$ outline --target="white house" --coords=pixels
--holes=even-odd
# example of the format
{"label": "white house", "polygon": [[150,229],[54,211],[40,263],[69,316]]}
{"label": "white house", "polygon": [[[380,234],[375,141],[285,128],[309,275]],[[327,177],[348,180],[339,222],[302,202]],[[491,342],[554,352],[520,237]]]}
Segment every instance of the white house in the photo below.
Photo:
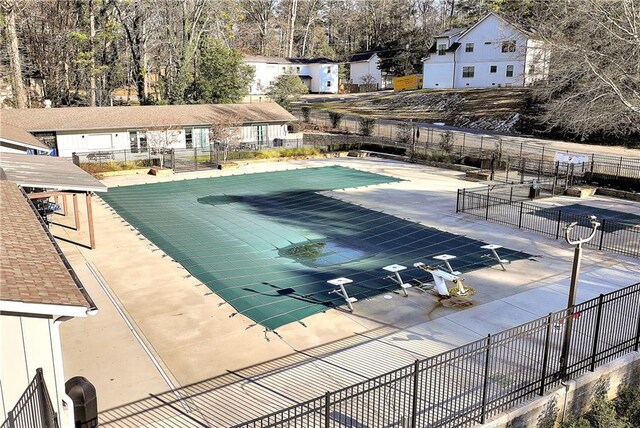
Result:
{"label": "white house", "polygon": [[[348,63],[350,71],[350,83],[356,85],[368,83],[375,85],[377,89],[384,89],[389,88],[391,79],[388,79],[384,73],[379,69],[380,58],[378,54],[381,51],[377,50],[377,51],[360,52],[352,55]],[[372,82],[367,82],[370,78]]]}
{"label": "white house", "polygon": [[545,49],[541,41],[534,39],[531,34],[514,26],[495,13],[490,13],[470,28],[456,28],[445,31],[436,37],[427,57],[423,59],[423,88],[483,88],[517,86],[526,86],[536,81],[547,77],[550,57],[549,50]]}
{"label": "white house", "polygon": [[[34,208],[18,185],[18,179],[23,178],[34,188],[41,178],[54,185],[59,182],[71,183],[71,187],[88,184],[94,191],[106,191],[106,187],[90,175],[66,160],[42,156],[31,156],[23,154],[3,153],[0,157],[2,164],[0,171],[0,224],[0,255],[0,370],[0,423],[7,420],[10,427],[17,420],[27,424],[18,426],[40,426],[35,416],[43,417],[44,398],[48,396],[51,400],[50,415],[58,420],[56,426],[63,428],[75,428],[73,403],[65,391],[65,378],[59,329],[62,323],[73,318],[94,315],[98,310]],[[13,161],[21,165],[32,159],[37,162],[45,158],[52,167],[48,170],[32,164],[20,169],[3,169]]]}
{"label": "white house", "polygon": [[71,157],[74,152],[79,154],[100,151],[114,151],[127,150],[134,153],[145,152],[157,141],[168,138],[168,144],[163,143],[162,148],[191,149],[195,147],[208,148],[210,131],[212,125],[234,120],[241,124],[240,131],[242,142],[263,145],[297,137],[288,132],[287,124],[298,120],[276,103],[266,102],[253,104],[181,105],[153,106],[55,108],[4,110],[0,119],[1,128],[8,124],[27,131],[38,139],[45,139],[51,148],[61,157]]}
{"label": "white house", "polygon": [[338,65],[336,62],[326,58],[284,58],[260,56],[252,56],[246,55],[244,58],[244,63],[253,67],[255,71],[254,79],[250,85],[250,95],[263,95],[271,83],[279,76],[286,73],[292,73],[298,75],[308,88],[311,93],[338,93]]}

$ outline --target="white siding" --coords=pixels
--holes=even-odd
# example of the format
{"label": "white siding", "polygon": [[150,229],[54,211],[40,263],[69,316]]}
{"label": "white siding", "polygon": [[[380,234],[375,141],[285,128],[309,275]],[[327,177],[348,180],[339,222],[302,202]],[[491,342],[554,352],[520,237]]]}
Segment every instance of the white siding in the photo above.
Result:
{"label": "white siding", "polygon": [[382,73],[379,68],[379,57],[375,54],[368,60],[364,61],[352,62],[349,64],[350,68],[350,83],[359,85],[364,83],[363,82],[362,78],[370,74],[374,79],[373,83],[379,86],[377,87],[382,89]]}
{"label": "white siding", "polygon": [[[71,157],[73,152],[80,153],[84,153],[101,150],[109,151],[110,150],[128,150],[130,147],[128,130],[107,130],[93,131],[86,130],[82,131],[58,131],[56,134],[58,149],[58,156],[63,157]],[[111,137],[110,142],[103,136],[110,133]]]}
{"label": "white siding", "polygon": [[[423,88],[485,88],[511,86],[522,86],[533,81],[545,78],[548,72],[548,52],[544,50],[541,43],[528,39],[508,23],[492,13],[456,41],[460,44],[454,54],[440,55],[433,53],[425,60],[423,70],[424,79]],[[515,41],[515,52],[502,52],[503,43],[507,41]],[[473,67],[473,77],[463,77],[464,67]],[[435,44],[448,43],[446,39],[437,39]],[[533,63],[534,74],[529,77],[527,74]],[[467,44],[472,44],[473,48],[471,52],[467,52]],[[507,72],[510,66],[513,70],[508,77]],[[451,74],[450,78],[446,79],[447,72]],[[493,65],[495,72],[490,72]]]}
{"label": "white siding", "polygon": [[279,64],[260,62],[248,61],[244,63],[255,68],[254,80],[250,83],[250,95],[261,95],[265,94],[268,87],[277,77],[285,73],[290,72],[299,75],[307,75],[312,77],[310,92],[321,93],[338,93],[338,64],[323,64],[319,63],[305,64],[293,63]]}
{"label": "white siding", "polygon": [[54,361],[61,353],[61,349],[56,349],[59,345],[58,329],[54,327],[52,318],[1,314],[0,319],[0,392],[0,419],[4,420],[8,411],[12,410],[18,400],[35,375],[38,368],[42,368],[46,384],[53,404],[60,417],[63,427],[68,427],[68,412],[64,410],[61,401],[64,390],[64,374],[55,368],[62,367],[62,362]]}
{"label": "white siding", "polygon": [[437,89],[446,88],[453,88],[453,63],[431,63],[425,61],[423,68],[423,88]]}

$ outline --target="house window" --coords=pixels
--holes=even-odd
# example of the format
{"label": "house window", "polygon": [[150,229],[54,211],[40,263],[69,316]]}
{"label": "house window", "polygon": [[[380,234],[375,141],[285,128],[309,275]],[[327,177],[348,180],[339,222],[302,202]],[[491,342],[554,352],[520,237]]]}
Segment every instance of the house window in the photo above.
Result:
{"label": "house window", "polygon": [[137,131],[131,131],[129,132],[130,144],[130,151],[133,153],[137,153],[138,151]]}
{"label": "house window", "polygon": [[300,71],[300,67],[298,67],[300,66],[296,67],[296,71],[299,75]]}
{"label": "house window", "polygon": [[185,147],[188,149],[192,149],[193,147],[193,132],[192,128],[185,128]]}
{"label": "house window", "polygon": [[466,43],[465,48],[465,52],[467,52],[469,53],[474,51],[474,44],[472,43]]}
{"label": "house window", "polygon": [[331,68],[330,66],[326,68],[326,72],[327,74],[331,74]]}
{"label": "house window", "polygon": [[438,55],[444,55],[446,54],[446,50],[447,48],[446,44],[439,44],[438,47]]}
{"label": "house window", "polygon": [[516,41],[514,40],[509,40],[507,41],[503,41],[502,44],[502,51],[503,53],[514,52],[516,51]]}
{"label": "house window", "polygon": [[465,78],[473,78],[474,76],[475,67],[473,66],[466,66],[468,67],[463,67],[462,77]]}
{"label": "house window", "polygon": [[331,87],[331,83],[333,83],[331,81],[327,81],[327,87]]}
{"label": "house window", "polygon": [[535,65],[533,64],[531,64],[529,68],[529,74],[535,74]]}
{"label": "house window", "polygon": [[255,128],[256,142],[260,144],[264,143],[266,140],[266,129],[265,125],[257,125]]}
{"label": "house window", "polygon": [[496,73],[497,71],[497,65],[491,65],[490,68],[490,73]]}
{"label": "house window", "polygon": [[507,65],[506,70],[506,77],[513,77],[514,66],[512,65]]}
{"label": "house window", "polygon": [[147,136],[146,131],[138,131],[138,136],[139,148],[141,152],[144,152],[148,151],[147,138]]}

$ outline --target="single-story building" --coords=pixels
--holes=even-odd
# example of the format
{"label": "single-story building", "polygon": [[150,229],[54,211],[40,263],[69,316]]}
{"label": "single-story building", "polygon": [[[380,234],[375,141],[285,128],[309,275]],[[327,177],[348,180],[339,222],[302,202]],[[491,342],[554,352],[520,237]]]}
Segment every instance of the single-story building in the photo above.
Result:
{"label": "single-story building", "polygon": [[[75,427],[74,404],[66,394],[59,326],[69,319],[96,314],[97,308],[55,241],[31,200],[36,198],[33,193],[27,194],[24,190],[37,190],[46,198],[49,193],[40,191],[61,187],[71,190],[81,182],[98,191],[106,191],[106,187],[66,159],[8,153],[0,155],[4,163],[9,158],[15,158],[18,162],[43,159],[55,162],[64,162],[69,171],[59,181],[55,175],[31,165],[32,173],[26,166],[14,172],[0,168],[0,224],[0,312],[0,421],[12,426],[17,421],[31,421],[34,426],[42,426],[39,421],[55,419],[60,428]],[[24,179],[34,187],[20,186],[14,179]],[[43,188],[37,187],[41,178],[47,180]],[[47,397],[52,405],[47,406]],[[63,183],[68,179],[70,185]]]}
{"label": "single-story building", "polygon": [[28,131],[30,141],[45,141],[47,146],[62,157],[71,157],[74,152],[79,154],[100,151],[129,150],[134,153],[147,151],[149,147],[160,145],[164,148],[209,148],[210,129],[213,125],[238,124],[240,140],[244,143],[265,144],[278,139],[283,140],[297,137],[289,134],[287,125],[298,120],[275,102],[248,104],[209,104],[117,107],[83,107],[3,110],[0,127],[4,129],[6,125]]}
{"label": "single-story building", "polygon": [[266,93],[267,89],[274,80],[279,76],[286,73],[292,73],[298,75],[311,93],[338,93],[338,64],[334,61],[327,58],[287,58],[260,56],[244,55],[244,63],[254,68],[255,72],[254,79],[250,85],[250,95],[262,95]]}

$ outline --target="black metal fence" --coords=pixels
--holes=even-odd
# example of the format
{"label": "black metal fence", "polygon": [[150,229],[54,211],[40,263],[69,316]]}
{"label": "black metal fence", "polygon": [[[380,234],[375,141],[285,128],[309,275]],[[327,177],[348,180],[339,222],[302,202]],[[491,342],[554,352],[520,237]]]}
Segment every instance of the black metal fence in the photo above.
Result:
{"label": "black metal fence", "polygon": [[[471,427],[518,405],[559,385],[561,380],[575,378],[632,351],[638,351],[640,338],[640,283],[638,283],[516,327],[399,369],[268,415],[237,425],[236,428],[309,427],[432,427]],[[565,368],[560,364],[561,350],[570,319],[572,325],[568,360]]]}
{"label": "black metal fence", "polygon": [[35,376],[22,395],[13,409],[8,412],[7,418],[0,428],[58,428],[58,423],[57,416],[50,399],[43,375],[42,368],[37,368]]}
{"label": "black metal fence", "polygon": [[[482,189],[458,189],[456,211],[465,213],[485,220],[516,227],[559,239],[564,237],[564,226],[573,222],[577,222],[576,228],[579,234],[586,236],[591,232],[591,224],[588,216],[565,211],[560,207],[549,208],[524,202],[524,199],[509,197],[505,195],[498,196],[492,195],[492,190],[489,185],[486,190]],[[640,226],[621,222],[611,219],[599,218],[600,225],[594,238],[584,245],[589,247],[635,257],[640,257]],[[531,187],[522,187],[526,189]]]}
{"label": "black metal fence", "polygon": [[208,144],[204,146],[195,146],[188,148],[167,148],[159,149],[149,147],[133,151],[129,149],[123,149],[113,150],[109,149],[78,153],[73,153],[72,158],[73,162],[90,172],[100,173],[101,172],[154,167],[171,168],[177,172],[213,169],[227,161],[256,158],[261,153],[268,150],[281,151],[313,147],[313,143],[301,138],[290,139],[277,139],[242,143],[229,145],[223,151],[219,144]]}
{"label": "black metal fence", "polygon": [[[514,141],[508,137],[497,135],[484,134],[480,131],[474,133],[420,125],[410,121],[392,120],[378,120],[372,128],[372,137],[377,137],[377,143],[389,146],[397,146],[402,139],[406,139],[407,126],[412,130],[411,144],[415,144],[417,151],[439,149],[445,137],[449,143],[444,146],[450,146],[450,153],[460,156],[477,156],[490,159],[493,153],[499,159],[501,168],[507,167],[506,171],[518,172],[523,169],[538,173],[541,170],[553,171],[556,166],[556,150],[548,147],[541,143],[529,143],[522,141]],[[584,161],[569,167],[577,174],[587,173],[588,177],[596,181],[627,179],[632,179],[634,184],[638,184],[636,180],[640,180],[640,157],[617,156],[589,153],[571,153]],[[312,111],[309,115],[309,121],[328,130],[345,132],[351,134],[336,134],[336,137],[357,141],[361,136],[356,134],[360,134],[360,117],[344,114],[337,128],[333,129],[328,112],[320,111]],[[299,121],[304,121],[304,115],[298,110]]]}

